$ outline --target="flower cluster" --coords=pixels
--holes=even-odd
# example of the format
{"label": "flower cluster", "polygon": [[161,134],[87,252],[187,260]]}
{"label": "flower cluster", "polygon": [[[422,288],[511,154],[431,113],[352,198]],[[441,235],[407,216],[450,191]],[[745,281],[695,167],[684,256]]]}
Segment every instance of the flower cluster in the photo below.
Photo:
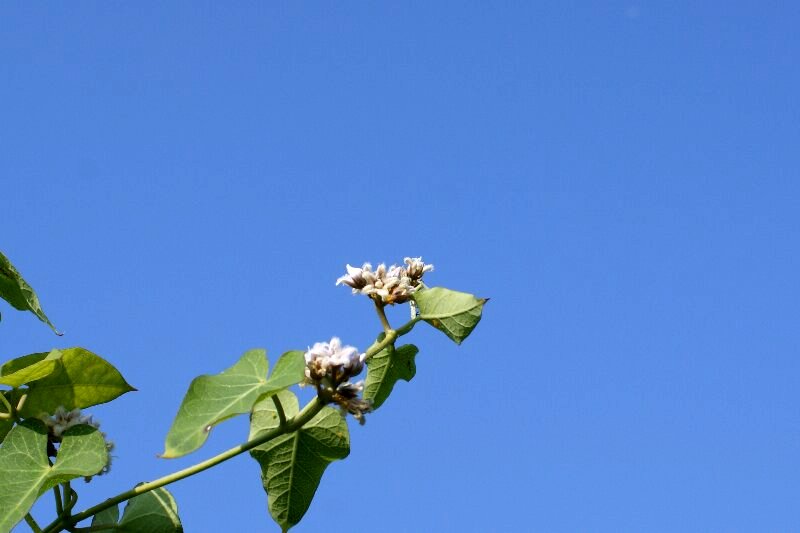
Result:
{"label": "flower cluster", "polygon": [[350,383],[349,379],[359,374],[363,368],[366,354],[358,352],[357,348],[350,346],[343,346],[339,338],[333,337],[330,342],[317,342],[305,354],[306,369],[305,367],[306,383],[313,385],[317,388],[318,395],[323,401],[337,403],[343,411],[351,413],[362,425],[365,421],[364,415],[371,410],[371,402],[360,399],[358,395],[363,389],[363,382]]}
{"label": "flower cluster", "polygon": [[[64,432],[74,426],[83,424],[99,429],[101,423],[89,415],[83,415],[80,409],[74,409],[68,412],[63,406],[59,406],[52,416],[45,416],[43,420],[48,430],[50,456],[56,456],[54,444],[61,443]],[[106,474],[110,469],[112,456],[110,455],[115,446],[113,442],[109,440],[104,432],[100,432],[106,442],[106,448],[108,455],[107,463],[98,475]],[[87,482],[91,480],[91,476],[85,478]]]}
{"label": "flower cluster", "polygon": [[74,426],[82,424],[89,425],[96,428],[100,426],[99,421],[94,420],[91,415],[82,415],[80,409],[75,409],[71,411],[67,411],[62,405],[56,409],[53,415],[44,419],[45,424],[52,439],[56,443],[61,442],[62,435],[68,429]]}
{"label": "flower cluster", "polygon": [[354,294],[363,294],[384,304],[394,304],[407,302],[421,283],[424,273],[434,270],[433,264],[424,264],[421,257],[416,258],[406,257],[404,260],[405,266],[393,265],[387,268],[385,264],[381,264],[373,271],[371,263],[364,263],[360,269],[346,264],[347,274],[337,279],[336,285],[345,284],[352,288]]}

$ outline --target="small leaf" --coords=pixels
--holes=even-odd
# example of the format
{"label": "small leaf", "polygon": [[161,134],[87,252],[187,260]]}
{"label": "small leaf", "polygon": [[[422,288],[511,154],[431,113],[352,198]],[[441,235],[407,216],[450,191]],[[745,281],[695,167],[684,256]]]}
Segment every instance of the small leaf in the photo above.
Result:
{"label": "small leaf", "polygon": [[181,533],[183,529],[178,514],[177,505],[173,497],[165,488],[161,487],[132,498],[127,504],[122,517],[115,531],[122,531],[130,533]]}
{"label": "small leaf", "polygon": [[68,410],[88,407],[108,402],[125,393],[135,390],[125,380],[115,367],[97,355],[82,348],[76,347],[61,350],[61,357],[52,356],[56,366],[49,375],[28,384],[27,399],[21,412],[24,417],[36,417],[54,412],[60,405]]}
{"label": "small leaf", "polygon": [[0,532],[7,532],[25,516],[39,495],[57,484],[79,477],[95,475],[107,464],[108,456],[104,438],[96,428],[86,425],[75,426],[65,431],[55,464],[51,467],[46,453],[47,443],[47,429],[42,421],[35,419],[28,419],[15,426],[9,433],[0,450],[0,510]]}
{"label": "small leaf", "polygon": [[36,353],[17,358],[6,363],[0,368],[0,384],[7,385],[15,388],[27,383],[40,379],[49,375],[55,370],[57,363],[56,361],[62,357],[62,353],[58,350],[54,350],[49,353]]}
{"label": "small leaf", "polygon": [[467,293],[459,292],[439,287],[421,290],[414,294],[414,300],[419,310],[419,317],[441,331],[459,345],[470,334],[480,320],[483,306],[487,300],[479,298]]}
{"label": "small leaf", "polygon": [[17,310],[30,311],[38,317],[43,322],[50,326],[56,334],[60,334],[44,313],[37,296],[31,287],[22,277],[6,256],[0,251],[0,298],[4,299]]}
{"label": "small leaf", "polygon": [[220,422],[237,415],[249,412],[258,398],[265,395],[269,395],[299,382],[303,379],[303,352],[295,351],[285,353],[276,364],[272,376],[266,378],[268,364],[265,351],[260,349],[246,352],[236,364],[220,374],[201,376],[192,381],[166,438],[165,450],[161,457],[170,458],[179,457],[194,451],[204,444],[212,427]]}
{"label": "small leaf", "polygon": [[[308,509],[326,468],[332,461],[345,458],[349,453],[349,435],[346,422],[338,411],[330,407],[326,407],[297,432],[278,437],[252,450],[251,455],[260,464],[262,471],[262,483],[268,495],[268,507],[273,518],[285,532],[299,522]],[[278,417],[272,398],[263,398],[255,405],[251,419],[250,440],[263,432],[279,427]],[[297,397],[289,391],[280,391],[277,396],[288,418],[300,412]]]}
{"label": "small leaf", "polygon": [[400,379],[409,382],[416,374],[415,357],[418,352],[418,347],[408,344],[395,349],[393,345],[388,346],[369,359],[366,364],[368,368],[363,395],[365,400],[371,400],[373,409],[376,409],[382,405],[391,393],[396,382]]}
{"label": "small leaf", "polygon": [[108,528],[108,531],[116,530],[116,525],[119,519],[119,509],[118,505],[114,505],[98,513],[93,518],[91,524],[92,527],[103,526],[113,526]]}

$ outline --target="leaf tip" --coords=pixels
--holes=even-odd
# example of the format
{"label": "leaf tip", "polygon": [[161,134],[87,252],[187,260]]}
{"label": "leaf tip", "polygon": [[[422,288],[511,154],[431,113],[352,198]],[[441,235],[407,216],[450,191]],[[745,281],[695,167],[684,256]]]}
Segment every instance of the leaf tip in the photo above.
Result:
{"label": "leaf tip", "polygon": [[156,454],[156,457],[160,459],[173,459],[178,457],[178,455],[174,453],[174,450],[167,449],[166,448],[164,452],[160,454]]}

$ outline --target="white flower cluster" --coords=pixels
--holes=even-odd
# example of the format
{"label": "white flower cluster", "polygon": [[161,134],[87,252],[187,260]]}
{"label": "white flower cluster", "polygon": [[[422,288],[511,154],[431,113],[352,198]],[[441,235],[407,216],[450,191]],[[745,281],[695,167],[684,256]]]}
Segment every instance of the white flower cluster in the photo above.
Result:
{"label": "white flower cluster", "polygon": [[[47,428],[51,443],[60,443],[65,431],[74,426],[84,424],[99,429],[100,425],[99,421],[94,419],[91,415],[83,415],[80,409],[74,409],[68,412],[63,406],[59,406],[52,416],[46,416],[43,420]],[[108,455],[107,463],[99,473],[98,475],[106,474],[110,469],[112,456],[110,455],[115,446],[113,442],[108,440],[105,432],[100,432],[106,443],[106,448]],[[50,454],[55,456],[55,447],[49,446],[54,451]],[[92,476],[89,476],[84,479],[89,482]]]}
{"label": "white flower cluster", "polygon": [[348,274],[337,279],[336,285],[345,284],[352,288],[354,294],[362,294],[386,304],[405,303],[420,285],[424,273],[434,270],[433,264],[424,264],[421,257],[415,258],[408,257],[404,258],[405,266],[393,265],[387,268],[385,264],[381,264],[373,271],[371,263],[365,263],[359,268],[346,265]]}
{"label": "white flower cluster", "polygon": [[60,442],[63,434],[67,429],[77,425],[84,424],[99,428],[100,424],[99,421],[94,420],[91,415],[82,415],[80,409],[74,409],[68,412],[63,406],[59,406],[51,417],[47,417],[44,421],[50,434],[55,442]]}
{"label": "white flower cluster", "polygon": [[317,342],[305,354],[306,367],[305,374],[308,381],[314,384],[328,377],[337,385],[352,376],[358,375],[363,369],[365,354],[359,354],[358,349],[351,346],[343,346],[339,337],[333,337],[330,342]]}
{"label": "white flower cluster", "polygon": [[357,375],[362,371],[365,361],[366,353],[359,353],[357,348],[350,346],[344,346],[339,338],[333,337],[330,342],[317,342],[305,354],[306,370],[305,368],[306,382],[315,386],[318,392],[318,396],[325,402],[335,402],[340,406],[343,412],[350,412],[362,425],[365,420],[364,415],[371,410],[371,402],[360,399],[358,395],[363,389],[363,380],[356,383],[350,383],[349,379]]}

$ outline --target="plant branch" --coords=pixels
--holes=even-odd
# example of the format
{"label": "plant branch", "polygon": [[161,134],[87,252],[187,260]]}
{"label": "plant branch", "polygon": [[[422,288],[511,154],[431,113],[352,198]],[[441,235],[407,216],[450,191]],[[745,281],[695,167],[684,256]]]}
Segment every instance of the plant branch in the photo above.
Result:
{"label": "plant branch", "polygon": [[374,302],[376,311],[383,328],[385,334],[392,330],[387,318],[385,311],[385,306],[381,301],[375,300]]}
{"label": "plant branch", "polygon": [[58,485],[53,486],[53,491],[55,499],[55,503],[57,514],[57,516],[61,517],[64,511],[62,499],[60,490]]}
{"label": "plant branch", "polygon": [[63,492],[66,499],[64,508],[68,516],[71,514],[71,511],[77,503],[78,499],[78,493],[72,489],[69,481],[67,481],[62,484],[63,488]]}
{"label": "plant branch", "polygon": [[34,533],[42,533],[41,529],[30,513],[27,513],[24,518],[25,518],[26,523],[30,526]]}
{"label": "plant branch", "polygon": [[373,343],[367,350],[365,360],[369,360],[373,356],[388,346],[393,344],[397,338],[408,333],[420,319],[419,317],[415,317],[396,330],[390,329],[384,333],[384,337],[381,339]]}
{"label": "plant branch", "polygon": [[133,488],[79,513],[65,519],[59,518],[45,528],[42,533],[56,533],[68,528],[112,506],[153,490],[191,476],[214,466],[263,444],[281,435],[298,430],[320,412],[324,405],[315,397],[296,415],[287,421],[283,427],[275,428],[262,434],[255,438],[199,463],[152,481],[140,484]]}
{"label": "plant branch", "polygon": [[11,404],[5,396],[4,391],[0,391],[0,399],[6,408],[8,413],[8,418],[12,418],[15,416],[15,412]]}
{"label": "plant branch", "polygon": [[282,404],[275,393],[272,397],[273,402],[276,408],[279,420],[279,428],[284,428],[286,424],[286,416]]}

